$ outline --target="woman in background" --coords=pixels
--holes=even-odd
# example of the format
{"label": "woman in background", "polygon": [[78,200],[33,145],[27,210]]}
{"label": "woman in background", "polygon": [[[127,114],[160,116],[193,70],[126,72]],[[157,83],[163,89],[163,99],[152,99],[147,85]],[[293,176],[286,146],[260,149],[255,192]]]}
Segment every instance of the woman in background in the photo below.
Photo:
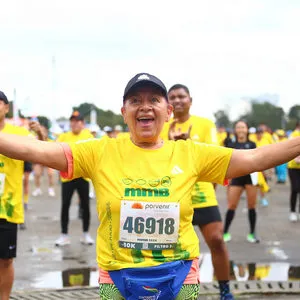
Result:
{"label": "woman in background", "polygon": [[[231,235],[229,232],[229,228],[232,222],[235,215],[235,211],[238,205],[241,195],[245,189],[246,193],[248,206],[248,215],[250,226],[250,232],[247,236],[248,242],[253,243],[257,243],[260,241],[256,238],[255,231],[256,220],[256,216],[257,178],[257,173],[252,173],[254,174],[250,174],[232,179],[229,185],[227,194],[228,200],[228,209],[226,213],[224,231],[224,241],[227,242],[231,240]],[[256,144],[248,139],[249,134],[248,130],[249,128],[246,122],[242,121],[238,121],[234,127],[234,131],[235,139],[232,141],[227,143],[227,147],[238,149],[252,149],[256,148]]]}

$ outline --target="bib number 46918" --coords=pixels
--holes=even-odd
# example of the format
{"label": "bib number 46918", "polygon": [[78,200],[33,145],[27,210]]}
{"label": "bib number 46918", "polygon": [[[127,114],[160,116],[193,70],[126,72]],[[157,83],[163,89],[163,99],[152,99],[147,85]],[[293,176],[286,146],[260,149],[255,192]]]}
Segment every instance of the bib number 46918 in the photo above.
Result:
{"label": "bib number 46918", "polygon": [[172,218],[165,218],[167,219],[161,218],[156,220],[156,219],[151,217],[147,218],[139,217],[133,218],[132,216],[128,216],[125,221],[124,225],[123,226],[123,230],[125,230],[129,233],[144,234],[142,233],[153,234],[164,234],[171,235],[174,233],[175,229],[174,225],[176,221]]}
{"label": "bib number 46918", "polygon": [[176,247],[178,239],[180,211],[180,204],[172,202],[152,202],[138,201],[122,200],[121,205],[120,230],[119,243],[120,247],[145,250],[158,250],[171,249]]}

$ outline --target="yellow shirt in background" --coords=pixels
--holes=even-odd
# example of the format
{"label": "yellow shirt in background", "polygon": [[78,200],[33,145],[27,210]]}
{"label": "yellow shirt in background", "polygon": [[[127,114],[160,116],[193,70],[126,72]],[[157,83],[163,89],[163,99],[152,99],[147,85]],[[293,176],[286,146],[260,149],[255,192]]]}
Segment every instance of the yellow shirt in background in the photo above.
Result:
{"label": "yellow shirt in background", "polygon": [[218,145],[223,146],[224,146],[224,140],[225,140],[227,136],[227,132],[223,131],[225,132],[217,132],[217,135]]}
{"label": "yellow shirt in background", "polygon": [[[264,132],[262,138],[262,139],[266,144],[270,144],[274,143],[274,140],[272,136],[269,132]],[[253,134],[249,134],[249,139],[255,143],[256,143],[257,146],[257,136],[254,132]]]}
{"label": "yellow shirt in background", "polygon": [[[210,119],[195,116],[191,116],[186,122],[179,124],[178,122],[176,125],[175,130],[181,129],[181,132],[188,132],[189,128],[192,124],[190,136],[191,140],[201,143],[211,144],[218,145],[217,131],[214,123]],[[196,182],[192,194],[192,202],[194,208],[200,208],[214,206],[218,205],[213,184],[209,182]],[[173,117],[169,122],[165,124],[161,136],[164,140],[168,139],[169,126],[173,121]]]}
{"label": "yellow shirt in background", "polygon": [[[300,163],[298,163],[294,160],[293,160],[289,162],[288,163],[288,168],[295,169],[300,169]],[[294,130],[289,137],[290,138],[292,138],[300,136],[300,130]]]}
{"label": "yellow shirt in background", "polygon": [[256,137],[256,139],[255,143],[257,147],[259,147],[263,146],[268,145],[270,144],[269,140],[264,137],[262,137],[259,141]]}
{"label": "yellow shirt in background", "polygon": [[[72,132],[71,131],[60,134],[57,140],[57,142],[75,142],[89,139],[93,139],[94,137],[88,129],[83,129],[79,134],[75,134]],[[63,182],[67,182],[71,180],[69,180],[62,177],[61,176],[61,181]],[[87,180],[89,179],[83,178]]]}
{"label": "yellow shirt in background", "polygon": [[[171,261],[185,259],[191,260],[199,256],[199,245],[197,236],[192,226],[193,209],[190,196],[196,180],[207,181],[219,183],[223,183],[233,149],[185,141],[166,141],[160,149],[150,150],[137,147],[127,138],[116,139],[96,139],[82,142],[70,143],[73,162],[66,176],[91,178],[96,193],[98,217],[101,222],[97,234],[97,260],[100,267],[104,270],[116,270],[135,267],[148,267]],[[125,231],[129,234],[138,229],[141,239],[150,235],[149,230],[155,230],[154,236],[168,240],[170,231],[175,221],[179,222],[178,235],[175,248],[151,250],[152,249],[142,250],[135,245],[130,249],[119,243],[120,231]],[[145,203],[150,205],[148,212],[152,219],[141,220],[133,219],[131,223],[121,223],[121,210],[127,202],[127,209],[142,211],[147,209]],[[163,217],[165,206],[176,205],[180,215],[169,223]],[[162,210],[157,215],[153,215],[153,206]],[[158,227],[165,221],[163,228]],[[143,247],[148,247],[148,242],[146,245],[141,243]]]}
{"label": "yellow shirt in background", "polygon": [[[24,223],[24,214],[22,198],[23,196],[23,185],[24,161],[12,159],[0,154],[0,219],[5,219],[9,222],[14,223]],[[6,133],[24,136],[31,136],[31,134],[28,130],[23,127],[16,126],[6,123],[2,131],[4,133]]]}

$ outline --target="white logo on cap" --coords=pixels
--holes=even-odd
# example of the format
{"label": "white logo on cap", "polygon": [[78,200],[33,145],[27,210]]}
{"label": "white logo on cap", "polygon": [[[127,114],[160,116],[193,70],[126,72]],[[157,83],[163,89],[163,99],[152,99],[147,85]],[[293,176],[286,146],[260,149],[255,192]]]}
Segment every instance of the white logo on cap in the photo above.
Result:
{"label": "white logo on cap", "polygon": [[138,80],[150,80],[150,77],[148,75],[144,74],[142,76],[141,74],[138,78]]}

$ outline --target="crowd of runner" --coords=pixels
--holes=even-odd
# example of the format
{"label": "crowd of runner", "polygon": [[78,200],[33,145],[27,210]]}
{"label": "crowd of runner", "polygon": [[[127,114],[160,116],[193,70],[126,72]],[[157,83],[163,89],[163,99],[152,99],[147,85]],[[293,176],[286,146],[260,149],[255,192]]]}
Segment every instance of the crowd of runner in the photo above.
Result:
{"label": "crowd of runner", "polygon": [[[48,193],[50,197],[57,197],[54,190],[55,169],[60,171],[61,189],[61,232],[54,245],[63,247],[70,244],[69,228],[69,210],[74,190],[78,193],[78,209],[82,222],[82,237],[79,241],[86,245],[94,245],[94,239],[89,235],[90,214],[90,198],[95,196],[100,224],[97,235],[97,260],[99,268],[99,289],[100,299],[197,299],[199,288],[199,242],[193,226],[199,228],[210,250],[215,274],[219,284],[221,300],[234,299],[230,291],[230,267],[226,243],[233,239],[229,231],[241,195],[245,190],[248,206],[249,231],[245,239],[251,243],[260,243],[255,228],[257,216],[256,212],[257,198],[263,207],[270,205],[268,181],[275,176],[277,184],[291,183],[289,221],[296,222],[299,215],[296,208],[297,196],[300,203],[300,121],[289,135],[281,128],[271,133],[266,124],[261,124],[256,128],[250,128],[244,120],[237,121],[231,131],[202,117],[189,114],[193,101],[188,87],[182,84],[175,84],[168,90],[158,78],[146,73],[136,74],[128,83],[123,94],[122,112],[128,131],[118,125],[114,128],[107,126],[103,128],[105,135],[101,134],[99,125],[86,126],[84,118],[77,110],[70,117],[70,131],[62,133],[54,139],[49,129],[35,121],[31,120],[26,128],[11,125],[5,118],[9,110],[8,100],[4,93],[0,92],[0,213],[0,299],[8,300],[14,277],[13,260],[16,256],[18,223],[25,230],[24,214],[29,204],[28,175],[33,169],[34,183],[33,197],[43,195],[40,182],[43,170],[46,170],[49,182]],[[219,209],[215,191],[217,184],[225,184],[227,188],[228,209],[223,219]]]}

